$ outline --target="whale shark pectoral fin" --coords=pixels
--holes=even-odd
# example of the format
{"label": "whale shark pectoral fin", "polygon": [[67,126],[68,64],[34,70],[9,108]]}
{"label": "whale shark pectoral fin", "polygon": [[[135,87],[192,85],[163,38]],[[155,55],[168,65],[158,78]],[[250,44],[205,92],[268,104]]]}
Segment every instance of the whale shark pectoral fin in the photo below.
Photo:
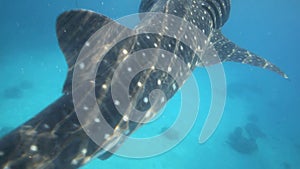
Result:
{"label": "whale shark pectoral fin", "polygon": [[226,38],[221,32],[220,30],[215,30],[212,35],[211,40],[212,44],[214,48],[217,52],[222,62],[229,61],[237,62],[254,66],[261,67],[261,68],[270,70],[277,73],[283,77],[287,79],[289,77],[275,65],[263,58],[262,58],[255,54],[247,50],[240,47]]}
{"label": "whale shark pectoral fin", "polygon": [[63,90],[64,93],[71,92],[73,72],[73,68],[81,49],[87,40],[98,30],[103,26],[110,22],[115,22],[105,16],[91,11],[83,10],[73,10],[62,13],[57,19],[56,24],[56,32],[60,48],[65,56],[68,66],[68,73],[67,78],[64,85]]}

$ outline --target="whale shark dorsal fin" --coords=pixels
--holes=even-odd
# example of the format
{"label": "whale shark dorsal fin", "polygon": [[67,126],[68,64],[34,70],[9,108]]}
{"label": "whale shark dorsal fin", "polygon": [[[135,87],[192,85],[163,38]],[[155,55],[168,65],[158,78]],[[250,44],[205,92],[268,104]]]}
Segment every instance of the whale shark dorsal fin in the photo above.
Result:
{"label": "whale shark dorsal fin", "polygon": [[263,58],[247,50],[240,47],[225,37],[221,32],[221,30],[214,30],[211,35],[210,37],[210,41],[212,46],[217,51],[218,55],[222,62],[229,61],[237,62],[245,64],[247,64],[259,67],[270,70],[277,73],[283,77],[287,79],[289,77],[275,65]]}
{"label": "whale shark dorsal fin", "polygon": [[87,40],[99,29],[104,25],[110,22],[114,22],[106,16],[91,11],[85,10],[72,10],[63,13],[57,18],[56,25],[56,31],[59,45],[64,55],[68,65],[68,73],[67,78],[64,85],[63,90],[64,93],[71,92],[72,82],[73,68],[78,56],[81,49]]}

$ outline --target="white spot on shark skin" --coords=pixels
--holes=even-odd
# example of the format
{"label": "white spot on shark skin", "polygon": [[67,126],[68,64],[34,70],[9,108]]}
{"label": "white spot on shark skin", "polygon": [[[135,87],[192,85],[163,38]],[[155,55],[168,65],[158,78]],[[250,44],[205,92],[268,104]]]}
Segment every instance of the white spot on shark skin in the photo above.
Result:
{"label": "white spot on shark skin", "polygon": [[0,156],[3,156],[4,154],[4,152],[0,151]]}
{"label": "white spot on shark skin", "polygon": [[130,118],[126,115],[123,116],[123,121],[127,122],[129,119]]}
{"label": "white spot on shark skin", "polygon": [[165,101],[165,97],[162,97],[161,99],[161,103],[163,103]]}
{"label": "white spot on shark skin", "polygon": [[31,145],[30,148],[30,150],[34,152],[38,151],[38,147],[35,145]]}
{"label": "white spot on shark skin", "polygon": [[147,97],[144,97],[143,101],[144,103],[148,103],[148,101],[149,101]]}
{"label": "white spot on shark skin", "polygon": [[11,169],[9,165],[7,164],[6,164],[3,169]]}
{"label": "white spot on shark skin", "polygon": [[114,103],[116,106],[120,105],[120,101],[119,100],[115,100]]}
{"label": "white spot on shark skin", "polygon": [[268,67],[270,65],[268,64],[270,63],[266,62],[263,67],[264,68]]}
{"label": "white spot on shark skin", "polygon": [[87,152],[87,149],[85,148],[81,150],[81,152],[84,156]]}
{"label": "white spot on shark skin", "polygon": [[150,36],[148,35],[145,36],[147,37],[145,38],[150,39]]}
{"label": "white spot on shark skin", "polygon": [[199,50],[200,52],[201,48],[198,44],[197,49],[198,50]]}
{"label": "white spot on shark skin", "polygon": [[85,68],[85,64],[82,62],[79,64],[79,68],[82,70]]}
{"label": "white spot on shark skin", "polygon": [[49,129],[51,127],[49,125],[45,123],[43,126],[45,129]]}
{"label": "white spot on shark skin", "polygon": [[142,87],[144,85],[139,81],[137,84],[138,87]]}
{"label": "white spot on shark skin", "polygon": [[105,138],[107,140],[110,136],[110,134],[105,134],[104,136],[104,140]]}
{"label": "white spot on shark skin", "polygon": [[90,42],[87,41],[85,44],[85,46],[89,47],[90,46]]}
{"label": "white spot on shark skin", "polygon": [[100,123],[100,119],[99,118],[95,118],[94,120],[95,121],[93,122]]}
{"label": "white spot on shark skin", "polygon": [[175,82],[172,86],[172,87],[175,92],[176,88],[177,88]]}
{"label": "white spot on shark skin", "polygon": [[103,84],[102,87],[103,89],[107,89],[107,85],[105,84]]}
{"label": "white spot on shark skin", "polygon": [[161,80],[159,78],[157,81],[158,86],[159,85],[161,85]]}
{"label": "white spot on shark skin", "polygon": [[72,165],[77,165],[78,164],[78,160],[77,159],[73,159],[71,162]]}
{"label": "white spot on shark skin", "polygon": [[180,50],[183,51],[184,49],[182,45],[180,45]]}
{"label": "white spot on shark skin", "polygon": [[128,51],[125,49],[123,49],[122,52],[125,56],[126,55],[128,54]]}
{"label": "white spot on shark skin", "polygon": [[127,69],[128,72],[131,72],[132,70],[131,66],[130,68],[129,66]]}
{"label": "white spot on shark skin", "polygon": [[172,70],[173,69],[169,66],[167,69],[168,72],[171,72]]}
{"label": "white spot on shark skin", "polygon": [[90,109],[86,106],[84,106],[83,109],[84,110],[86,111]]}

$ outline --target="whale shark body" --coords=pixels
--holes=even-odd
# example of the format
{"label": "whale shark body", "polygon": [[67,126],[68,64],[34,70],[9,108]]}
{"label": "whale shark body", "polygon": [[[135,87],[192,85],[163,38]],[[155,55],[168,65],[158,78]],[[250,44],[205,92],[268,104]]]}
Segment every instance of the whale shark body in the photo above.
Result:
{"label": "whale shark body", "polygon": [[[63,95],[36,116],[5,136],[0,141],[0,168],[10,169],[21,168],[42,168],[46,169],[63,168],[68,169],[80,167],[95,157],[102,159],[108,159],[121,145],[124,140],[117,136],[121,134],[129,135],[143,124],[125,118],[126,114],[120,114],[116,108],[116,102],[113,101],[110,84],[114,72],[119,63],[125,60],[127,55],[148,48],[159,48],[175,54],[187,64],[191,70],[203,64],[200,56],[182,42],[176,38],[152,33],[135,35],[124,39],[103,56],[104,61],[99,64],[94,84],[97,103],[103,117],[114,130],[109,133],[97,133],[102,139],[102,145],[96,144],[88,135],[78,120],[73,101],[74,86],[72,82],[76,62],[82,48],[93,34],[105,25],[114,21],[100,14],[84,10],[74,10],[65,12],[58,17],[56,28],[59,45],[64,54],[69,67],[67,77],[63,89]],[[223,36],[220,30],[229,17],[230,7],[230,0],[142,0],[139,11],[140,13],[149,12],[157,12],[176,16],[194,25],[208,37],[209,43],[217,52],[218,56],[222,62],[232,61],[256,66],[276,72],[285,78],[288,77],[280,69],[268,61],[245,49],[241,48]],[[149,111],[151,105],[145,98],[154,89],[160,89],[165,93],[166,101],[171,98],[182,84],[177,84],[172,77],[165,72],[155,69],[151,69],[140,72],[132,81],[129,88],[129,93],[132,97],[136,109],[145,112]],[[147,27],[147,21],[142,23],[136,28]],[[98,123],[102,120],[95,117],[92,122]],[[167,25],[168,20],[164,20],[158,24]],[[172,59],[169,68],[175,70],[180,68],[172,67]],[[82,92],[82,100],[88,94]],[[150,117],[156,116],[155,111]],[[146,113],[139,118],[145,118]],[[163,29],[169,29],[165,25]],[[141,20],[146,19],[141,16]],[[160,18],[150,18],[156,20]]]}

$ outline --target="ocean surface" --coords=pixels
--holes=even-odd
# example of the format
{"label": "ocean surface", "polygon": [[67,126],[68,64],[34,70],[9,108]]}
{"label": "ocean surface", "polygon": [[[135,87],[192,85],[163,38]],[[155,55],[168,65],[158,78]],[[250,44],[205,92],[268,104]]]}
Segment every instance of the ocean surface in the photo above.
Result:
{"label": "ocean surface", "polygon": [[[118,168],[131,169],[183,169],[219,169],[300,169],[300,73],[300,56],[299,52],[300,28],[300,4],[299,0],[232,0],[231,12],[229,20],[222,29],[224,34],[239,45],[252,51],[267,59],[278,66],[289,76],[288,80],[272,72],[259,68],[237,63],[224,63],[227,85],[227,94],[224,114],[218,127],[212,136],[202,145],[197,141],[209,109],[211,98],[211,90],[208,75],[204,68],[196,68],[193,74],[199,87],[200,95],[199,113],[192,129],[182,142],[169,151],[154,157],[141,159],[129,158],[114,156],[104,161],[95,159],[81,168],[84,169],[94,169],[99,168],[114,169]],[[31,1],[11,0],[0,0],[0,119],[0,137],[28,120],[62,95],[62,88],[67,72],[67,64],[57,42],[55,31],[55,22],[58,15],[66,10],[82,8],[96,11],[114,19],[138,12],[140,0],[64,0],[35,0]],[[169,127],[173,122],[180,109],[181,98],[180,91],[166,106],[156,121],[146,125],[136,132],[133,137],[150,137]],[[178,131],[173,131],[169,139],[175,138]],[[246,135],[252,139],[241,140]]]}

